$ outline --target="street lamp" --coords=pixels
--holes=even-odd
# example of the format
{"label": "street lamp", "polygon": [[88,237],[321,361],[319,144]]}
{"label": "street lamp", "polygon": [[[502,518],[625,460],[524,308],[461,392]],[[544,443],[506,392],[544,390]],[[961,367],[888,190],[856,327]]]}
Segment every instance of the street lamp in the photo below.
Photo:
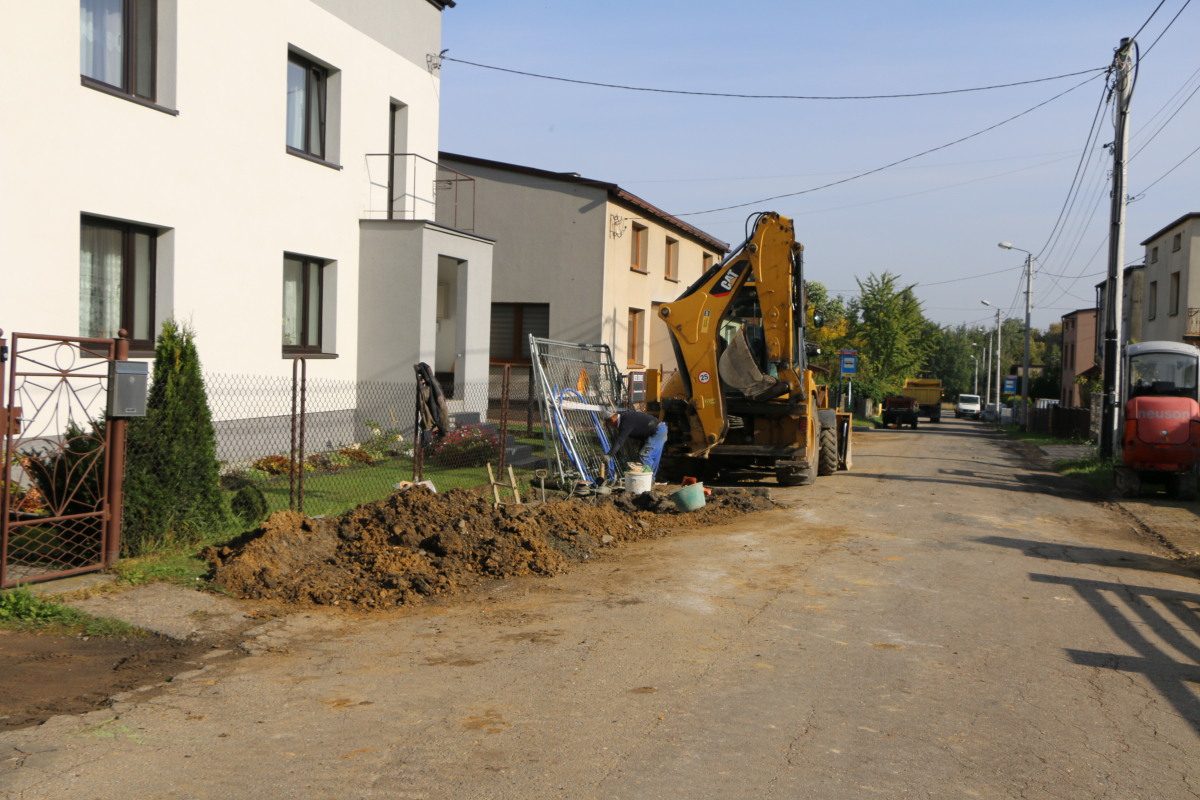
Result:
{"label": "street lamp", "polygon": [[994,306],[986,300],[981,300],[982,304],[996,309],[996,345],[995,349],[996,361],[996,404],[997,408],[996,413],[997,417],[995,422],[999,422],[1001,417],[1001,385],[1002,381],[1001,368],[1001,312],[999,308]]}
{"label": "street lamp", "polygon": [[[978,393],[978,360],[976,356],[972,354],[970,357],[974,363],[974,385],[973,392],[977,397]],[[978,346],[973,344],[972,346]]]}
{"label": "street lamp", "polygon": [[1026,270],[1025,313],[1025,332],[1023,362],[1022,389],[1022,409],[1020,421],[1020,430],[1027,430],[1030,359],[1030,341],[1031,331],[1030,327],[1031,307],[1031,264],[1033,257],[1031,252],[1014,246],[1007,242],[1001,242],[997,245],[1002,249],[1024,251],[1027,255],[1025,263]]}

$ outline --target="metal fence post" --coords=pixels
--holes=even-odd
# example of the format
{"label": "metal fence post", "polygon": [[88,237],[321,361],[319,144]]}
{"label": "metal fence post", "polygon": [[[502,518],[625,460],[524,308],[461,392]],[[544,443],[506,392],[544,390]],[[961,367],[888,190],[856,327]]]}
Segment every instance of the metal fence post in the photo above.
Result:
{"label": "metal fence post", "polygon": [[503,371],[500,417],[499,440],[499,471],[502,481],[506,462],[508,419],[511,373],[511,364],[505,364]]}
{"label": "metal fence post", "polygon": [[[118,417],[109,419],[106,426],[108,455],[108,468],[106,476],[108,509],[109,513],[104,538],[104,566],[113,567],[119,559],[121,540],[121,526],[123,510],[123,477],[125,457],[127,419]],[[120,329],[114,344],[114,361],[127,361],[129,354],[129,333],[124,329]],[[114,387],[110,386],[108,391],[113,391]]]}
{"label": "metal fence post", "polygon": [[[306,378],[307,367],[305,358],[298,357],[293,359],[290,462],[289,467],[290,493],[289,510],[303,512],[303,475]],[[299,461],[297,461],[297,449],[299,449]],[[299,417],[299,430],[296,424]],[[298,470],[300,479],[296,479]],[[299,409],[297,403],[299,397]]]}

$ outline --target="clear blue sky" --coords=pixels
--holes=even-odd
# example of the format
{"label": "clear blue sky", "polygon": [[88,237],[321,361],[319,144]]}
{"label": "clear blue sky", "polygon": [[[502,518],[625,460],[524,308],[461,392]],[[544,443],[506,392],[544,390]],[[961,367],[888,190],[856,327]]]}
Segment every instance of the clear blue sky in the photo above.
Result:
{"label": "clear blue sky", "polygon": [[[529,72],[624,85],[745,94],[859,95],[933,91],[1029,80],[1109,65],[1120,37],[1133,35],[1158,4],[1157,0],[975,3],[807,2],[772,0],[751,3],[710,0],[606,3],[463,0],[443,13],[443,44],[450,57]],[[652,94],[551,82],[447,62],[442,66],[441,149],[617,183],[671,213],[684,214],[808,189],[936,147],[1011,117],[1075,85],[1088,76],[993,91],[925,98],[851,101],[752,100]],[[1025,254],[996,247],[1003,240],[1038,254],[1048,240],[1074,175],[1102,90],[1102,77],[1013,122],[958,145],[835,188],[685,219],[733,245],[742,240],[743,221],[752,210],[774,210],[796,219],[809,276],[846,295],[857,291],[855,278],[888,270],[915,284],[929,317],[946,325],[988,318],[983,298],[1023,316],[1020,276]],[[1034,327],[1043,328],[1071,309],[1091,307],[1107,258],[1109,153],[1099,148],[1114,139],[1109,105],[1090,166],[1060,242],[1049,252],[1034,282]],[[1188,6],[1143,63],[1131,109],[1131,153],[1135,153],[1200,82],[1200,7]],[[1140,241],[1185,213],[1200,210],[1200,152],[1129,206],[1125,262],[1141,260]],[[1129,165],[1128,194],[1137,194],[1200,144],[1200,97],[1194,97]],[[1185,1],[1167,0],[1139,38],[1144,53]],[[1008,269],[1002,274],[937,286],[927,284]]]}

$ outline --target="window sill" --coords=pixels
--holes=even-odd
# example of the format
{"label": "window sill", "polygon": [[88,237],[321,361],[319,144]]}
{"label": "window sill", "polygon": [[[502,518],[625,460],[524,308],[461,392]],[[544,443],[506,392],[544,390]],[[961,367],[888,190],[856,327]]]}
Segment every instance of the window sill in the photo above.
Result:
{"label": "window sill", "polygon": [[88,88],[152,109],[171,116],[178,116],[180,112],[176,109],[172,109],[128,93],[118,88],[94,79],[81,75],[81,86]]}
{"label": "window sill", "polygon": [[285,145],[286,152],[291,155],[335,170],[343,170],[342,166],[318,157],[312,155],[300,150]]}
{"label": "window sill", "polygon": [[644,275],[649,275],[648,270],[639,269],[635,267],[631,267],[631,272],[633,272]]}
{"label": "window sill", "polygon": [[667,276],[666,275],[665,280],[675,283],[679,283],[681,279],[674,277]]}
{"label": "window sill", "polygon": [[317,360],[330,360],[338,358],[338,354],[332,353],[304,352],[290,352],[284,351],[281,356],[285,360],[294,360],[298,358]]}
{"label": "window sill", "polygon": [[627,369],[633,369],[642,370],[646,369],[645,365],[632,363],[627,363]]}

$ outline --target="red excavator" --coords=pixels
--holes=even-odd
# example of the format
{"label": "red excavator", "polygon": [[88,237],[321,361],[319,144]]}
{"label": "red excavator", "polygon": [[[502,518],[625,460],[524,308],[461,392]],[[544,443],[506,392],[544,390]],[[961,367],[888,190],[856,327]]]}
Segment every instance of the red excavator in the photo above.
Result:
{"label": "red excavator", "polygon": [[1176,342],[1146,342],[1126,347],[1121,397],[1124,423],[1121,450],[1114,471],[1114,485],[1121,496],[1135,496],[1140,494],[1143,482],[1165,484],[1168,494],[1183,500],[1194,500],[1197,496],[1200,455],[1200,390],[1197,385],[1200,368],[1200,348]]}

